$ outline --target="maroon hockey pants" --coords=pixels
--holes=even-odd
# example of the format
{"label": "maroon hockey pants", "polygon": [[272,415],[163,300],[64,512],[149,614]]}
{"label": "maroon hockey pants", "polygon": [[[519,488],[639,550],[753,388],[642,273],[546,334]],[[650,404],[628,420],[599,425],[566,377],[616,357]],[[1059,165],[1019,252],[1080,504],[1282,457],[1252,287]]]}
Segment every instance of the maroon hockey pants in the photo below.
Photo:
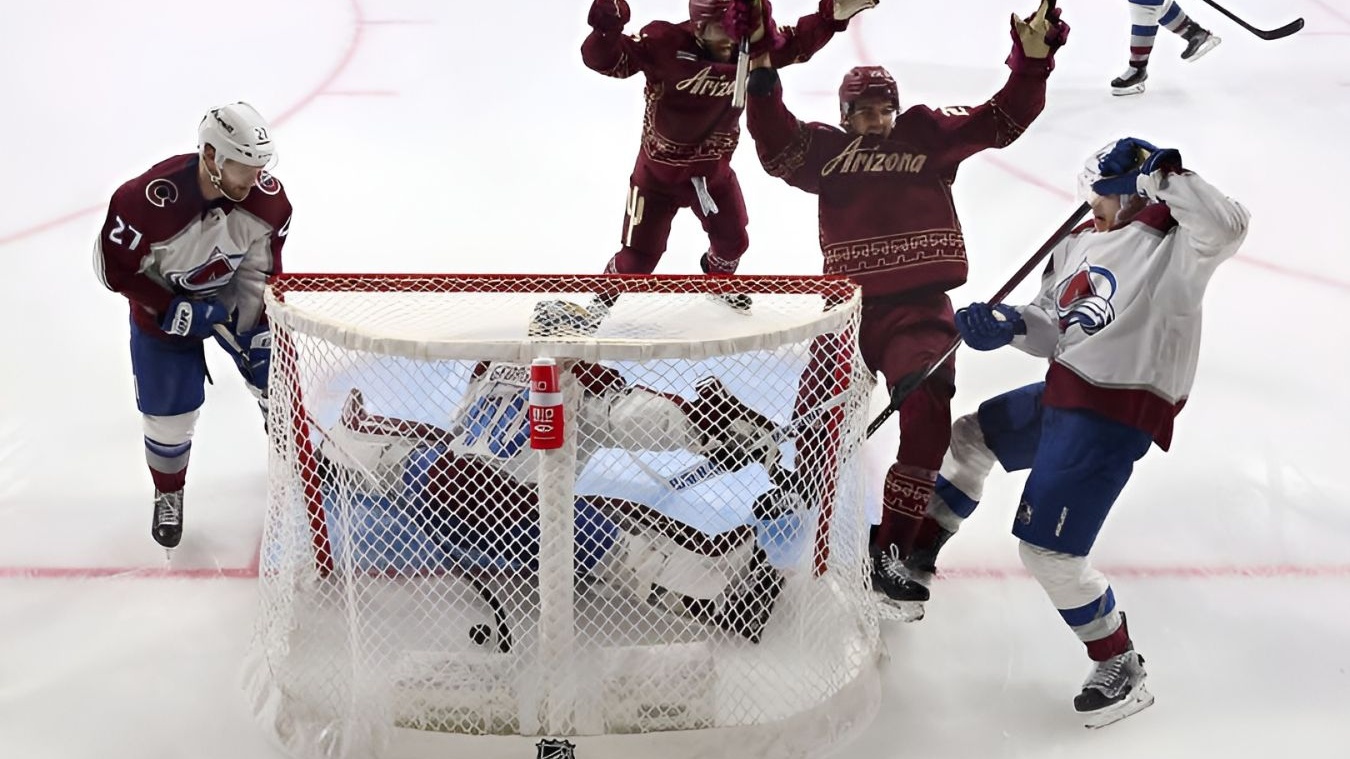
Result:
{"label": "maroon hockey pants", "polygon": [[728,168],[724,173],[706,179],[707,193],[718,209],[716,213],[705,215],[693,182],[670,186],[639,186],[636,177],[631,178],[622,232],[622,248],[610,259],[605,273],[650,274],[655,270],[666,248],[673,218],[681,208],[692,208],[709,238],[713,273],[732,273],[749,244],[746,229],[748,218],[742,193],[735,173]]}
{"label": "maroon hockey pants", "polygon": [[[955,361],[951,358],[907,397],[899,411],[900,443],[896,461],[888,470],[883,488],[881,524],[874,537],[874,546],[882,549],[894,543],[903,557],[911,552],[951,436],[951,400],[954,394]],[[911,373],[923,371],[937,360],[957,336],[950,298],[943,292],[864,300],[860,336],[861,351],[869,369],[882,372],[890,389]]]}

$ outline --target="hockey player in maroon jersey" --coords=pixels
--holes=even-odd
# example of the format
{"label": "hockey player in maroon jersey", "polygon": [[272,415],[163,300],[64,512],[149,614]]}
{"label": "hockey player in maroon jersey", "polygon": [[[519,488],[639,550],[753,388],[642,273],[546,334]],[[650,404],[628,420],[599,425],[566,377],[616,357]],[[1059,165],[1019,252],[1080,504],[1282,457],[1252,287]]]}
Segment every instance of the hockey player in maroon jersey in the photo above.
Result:
{"label": "hockey player in maroon jersey", "polygon": [[241,102],[210,109],[198,125],[198,152],[171,157],[123,184],[113,195],[94,253],[96,275],[107,288],[124,295],[130,303],[131,355],[137,405],[143,416],[145,454],[155,489],[152,535],[159,544],[170,550],[181,542],[184,488],[193,432],[204,397],[206,371],[204,341],[211,336],[230,354],[265,413],[271,337],[261,297],[267,276],[281,271],[281,252],[290,225],[291,205],[279,181],[265,170],[274,158],[274,146],[266,121],[252,106]]}
{"label": "hockey player in maroon jersey", "polygon": [[[947,291],[966,282],[968,260],[951,190],[960,162],[983,149],[1005,147],[1019,136],[1043,109],[1047,78],[1054,66],[1054,53],[1067,39],[1068,30],[1051,0],[1043,0],[1031,19],[1012,18],[1013,49],[1006,61],[1012,72],[1004,87],[985,103],[970,107],[911,107],[902,113],[896,80],[882,67],[864,66],[848,71],[840,88],[841,126],[800,122],[784,105],[775,67],[765,58],[755,59],[747,102],[748,126],[765,170],[792,185],[819,196],[819,233],[826,274],[848,275],[862,286],[864,300],[859,340],[868,369],[882,372],[890,388],[935,362],[957,335]],[[950,438],[950,401],[954,393],[954,362],[949,361],[909,395],[900,410],[901,447],[884,483],[882,520],[873,537],[873,584],[904,616],[912,592],[926,594],[926,588],[903,583],[902,561],[912,545]],[[829,447],[814,429],[798,440],[796,472],[814,472],[833,465],[822,457]],[[804,410],[835,394],[835,389],[804,380],[799,406]],[[814,361],[831,361],[833,352],[828,346],[816,346]],[[803,378],[830,376],[814,366]],[[807,493],[810,501],[830,494]]]}
{"label": "hockey player in maroon jersey", "polygon": [[[821,0],[818,12],[801,17],[795,27],[776,27],[768,0],[706,0],[689,0],[690,20],[677,23],[653,21],[632,37],[622,33],[631,15],[626,0],[594,0],[587,19],[593,30],[580,48],[586,66],[605,75],[622,79],[641,73],[646,77],[644,114],[640,148],[630,180],[620,248],[606,266],[607,273],[652,274],[666,248],[672,220],[679,208],[692,207],[710,239],[710,246],[699,262],[705,274],[732,275],[748,245],[746,208],[730,159],[738,143],[740,110],[732,107],[738,36],[749,35],[753,52],[767,54],[777,67],[807,60],[845,27],[852,16],[877,4],[877,0]],[[748,308],[750,299],[743,296],[726,298],[734,308]],[[601,299],[593,305],[603,311],[609,301]]]}

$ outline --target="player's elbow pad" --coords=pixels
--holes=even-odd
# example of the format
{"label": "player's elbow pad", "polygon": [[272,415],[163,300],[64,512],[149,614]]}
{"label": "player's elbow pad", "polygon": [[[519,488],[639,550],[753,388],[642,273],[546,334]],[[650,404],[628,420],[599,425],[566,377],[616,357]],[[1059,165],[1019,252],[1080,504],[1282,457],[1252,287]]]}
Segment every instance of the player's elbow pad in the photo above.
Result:
{"label": "player's elbow pad", "polygon": [[776,69],[772,68],[760,68],[750,71],[747,77],[747,94],[753,97],[762,97],[770,95],[779,79]]}

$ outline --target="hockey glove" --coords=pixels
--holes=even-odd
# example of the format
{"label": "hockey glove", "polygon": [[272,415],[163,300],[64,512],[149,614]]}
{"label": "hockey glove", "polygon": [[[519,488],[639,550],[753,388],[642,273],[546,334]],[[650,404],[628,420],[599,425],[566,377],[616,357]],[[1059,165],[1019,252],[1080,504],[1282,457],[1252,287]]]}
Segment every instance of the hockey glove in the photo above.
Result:
{"label": "hockey glove", "polygon": [[956,326],[964,342],[975,350],[986,351],[997,349],[1010,343],[1015,335],[1026,333],[1026,323],[1015,308],[1002,304],[990,304],[976,302],[965,308],[958,310],[955,315]]}
{"label": "hockey glove", "polygon": [[843,31],[846,27],[848,20],[862,11],[875,7],[879,4],[879,0],[821,0],[819,10],[821,16],[828,19],[832,19],[835,23],[834,27],[836,31]]}
{"label": "hockey glove", "polygon": [[1142,174],[1151,174],[1156,170],[1179,171],[1182,167],[1180,152],[1174,149],[1160,148],[1144,140],[1127,137],[1117,141],[1110,151],[1100,159],[1098,169],[1103,178],[1093,183],[1092,190],[1099,195],[1137,195],[1137,179]]}
{"label": "hockey glove", "polygon": [[1069,25],[1061,20],[1061,10],[1055,6],[1055,0],[1042,0],[1037,11],[1027,19],[1020,19],[1014,14],[1011,19],[1011,35],[1014,42],[1013,49],[1007,60],[1008,64],[1016,73],[1043,66],[1045,71],[1052,71],[1054,67],[1053,54],[1066,43],[1070,29]]}
{"label": "hockey glove", "polygon": [[241,358],[241,368],[250,384],[262,391],[265,397],[270,369],[270,362],[272,346],[272,336],[268,325],[262,325],[238,336],[240,345],[244,352]]}
{"label": "hockey glove", "polygon": [[214,300],[190,300],[180,296],[173,299],[161,323],[161,329],[168,334],[187,337],[204,338],[210,335],[214,326],[227,320],[228,314],[224,306]]}
{"label": "hockey glove", "polygon": [[626,0],[594,0],[588,14],[588,24],[593,28],[603,34],[619,33],[630,19],[631,13]]}
{"label": "hockey glove", "polygon": [[738,43],[742,40],[748,38],[750,45],[749,53],[752,58],[778,50],[785,44],[786,40],[777,27],[772,17],[772,7],[769,0],[732,0],[728,7],[724,25],[728,34]]}

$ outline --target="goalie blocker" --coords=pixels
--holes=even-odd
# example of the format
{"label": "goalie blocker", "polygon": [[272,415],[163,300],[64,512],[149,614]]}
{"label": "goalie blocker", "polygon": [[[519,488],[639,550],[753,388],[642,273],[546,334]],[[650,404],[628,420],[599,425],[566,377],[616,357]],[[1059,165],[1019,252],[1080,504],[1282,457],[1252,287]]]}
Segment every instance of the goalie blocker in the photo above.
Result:
{"label": "goalie blocker", "polygon": [[[325,431],[319,452],[320,480],[325,500],[358,496],[382,500],[391,512],[401,513],[433,541],[455,567],[476,572],[532,572],[537,569],[539,538],[536,459],[527,445],[529,366],[510,363],[482,363],[476,368],[458,419],[449,430],[425,423],[369,414],[359,389],[352,388],[338,423]],[[800,515],[785,512],[795,501],[770,497],[772,492],[757,499],[754,523],[713,535],[675,520],[642,503],[617,498],[577,497],[574,508],[574,569],[579,575],[649,606],[728,631],[758,643],[784,581],[757,541],[781,540],[798,532],[790,527]],[[732,470],[752,465],[776,466],[779,455],[772,422],[737,399],[713,376],[700,381],[693,401],[628,385],[614,368],[578,361],[563,368],[584,388],[578,415],[578,472],[599,448],[694,452]]]}

